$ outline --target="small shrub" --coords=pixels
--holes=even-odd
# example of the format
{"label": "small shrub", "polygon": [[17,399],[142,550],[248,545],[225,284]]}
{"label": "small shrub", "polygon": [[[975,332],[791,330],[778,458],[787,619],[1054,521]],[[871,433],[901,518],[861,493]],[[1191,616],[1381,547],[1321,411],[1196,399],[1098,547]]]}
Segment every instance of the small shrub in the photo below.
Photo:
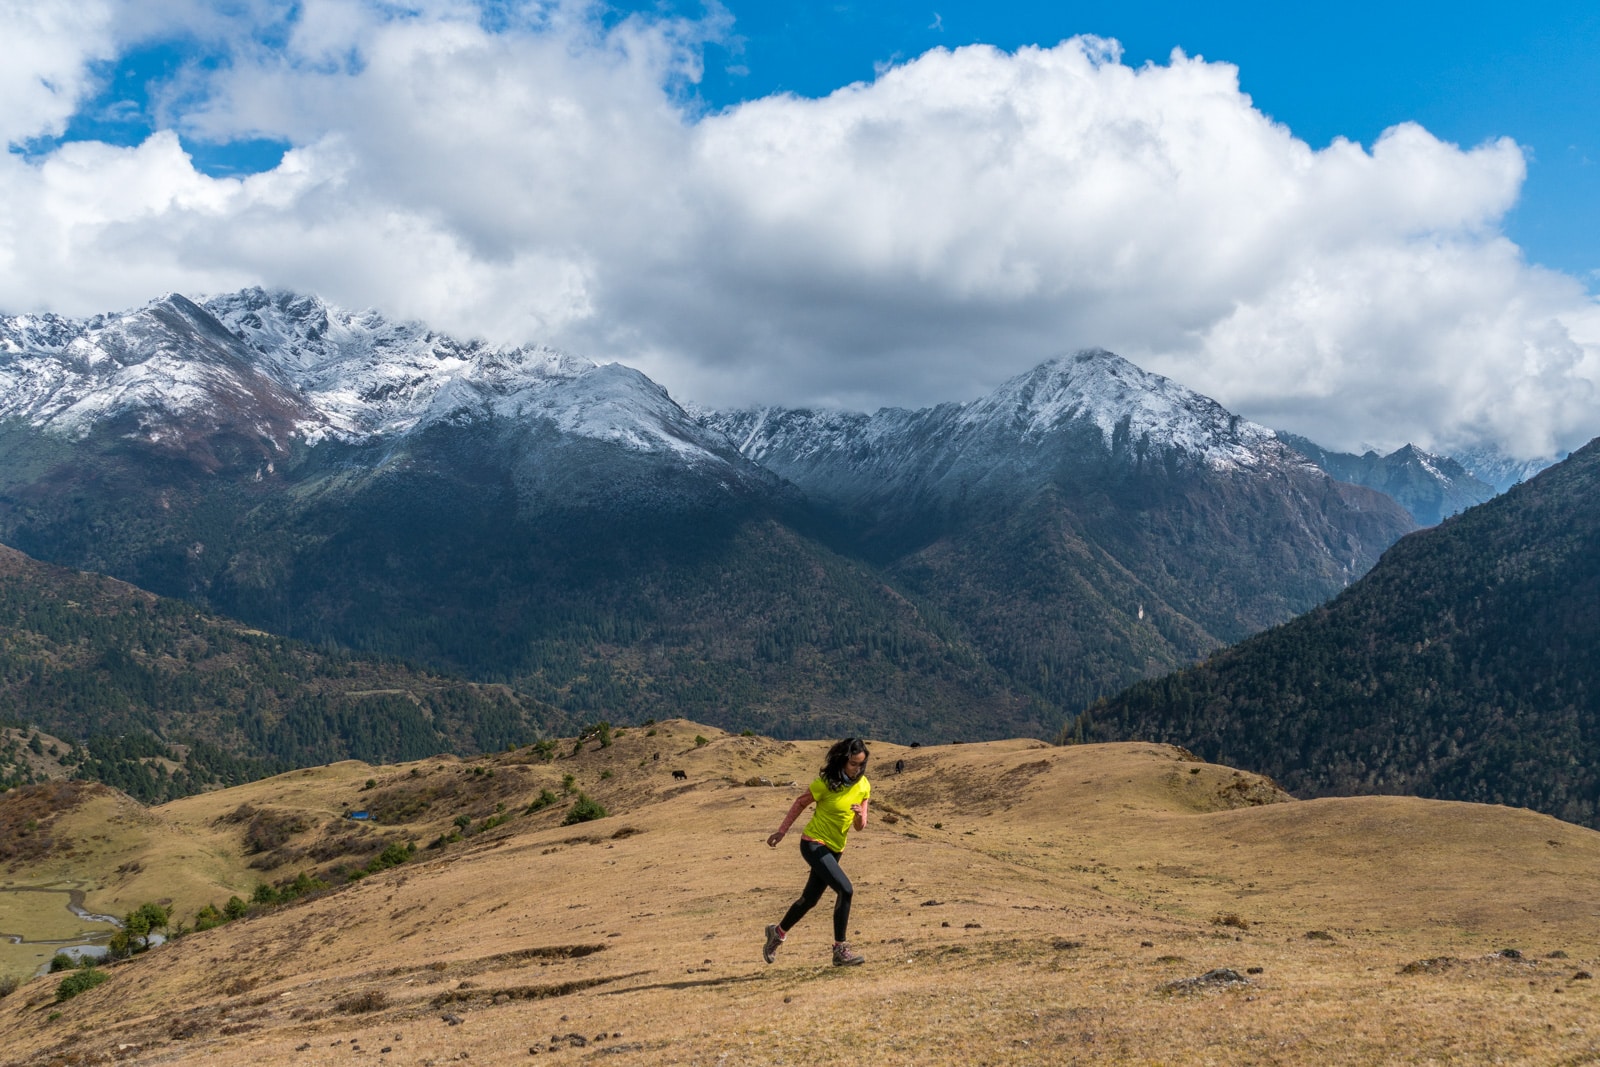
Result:
{"label": "small shrub", "polygon": [[740,736],[745,737],[752,737],[756,736],[755,732],[751,729],[746,729],[741,732]]}
{"label": "small shrub", "polygon": [[76,971],[58,983],[55,998],[57,1002],[66,1001],[106,981],[110,976],[92,967],[88,967]]}
{"label": "small shrub", "polygon": [[363,993],[346,996],[335,1003],[335,1009],[341,1013],[350,1014],[363,1013],[381,1010],[389,1004],[387,993],[381,990],[372,990]]}
{"label": "small shrub", "polygon": [[19,982],[18,977],[11,975],[0,976],[0,999],[7,997],[17,989]]}
{"label": "small shrub", "polygon": [[562,788],[564,792],[569,795],[575,791],[576,781],[574,774],[569,773],[562,776]]}
{"label": "small shrub", "polygon": [[532,814],[555,804],[559,798],[548,789],[542,789],[538,797],[531,801],[525,809],[525,814]]}
{"label": "small shrub", "polygon": [[58,952],[52,956],[49,966],[49,973],[55,973],[76,968],[79,964],[73,957],[65,953]]}
{"label": "small shrub", "polygon": [[597,802],[580,792],[576,801],[569,810],[563,820],[563,825],[571,825],[607,817],[607,811]]}
{"label": "small shrub", "polygon": [[248,906],[245,901],[236,895],[230,897],[223,907],[223,914],[230,922],[244,917],[248,911]]}
{"label": "small shrub", "polygon": [[363,791],[371,790],[375,788],[377,784],[376,779],[370,778],[365,781],[363,788]]}
{"label": "small shrub", "polygon": [[227,921],[223,914],[214,905],[207,903],[196,913],[194,929],[198,932],[212,929],[223,924]]}
{"label": "small shrub", "polygon": [[600,776],[601,780],[611,779],[613,776],[613,772],[609,768],[602,771]]}
{"label": "small shrub", "polygon": [[107,943],[107,957],[112,960],[119,960],[131,957],[136,950],[133,938],[125,928],[115,932]]}
{"label": "small shrub", "polygon": [[1213,924],[1244,930],[1249,928],[1249,922],[1237,914],[1233,913],[1215,915],[1212,920]]}
{"label": "small shrub", "polygon": [[698,747],[703,746],[709,743],[708,739],[701,735],[697,734],[694,739],[694,744]]}
{"label": "small shrub", "polygon": [[[279,902],[285,903],[319,890],[328,888],[328,883],[314,877],[307,872],[301,871],[292,882],[282,883],[278,886]],[[199,929],[198,918],[196,929]]]}
{"label": "small shrub", "polygon": [[649,728],[646,732],[645,736],[650,737],[656,736],[657,732],[654,728]]}
{"label": "small shrub", "polygon": [[403,845],[398,842],[394,842],[385,847],[383,851],[376,857],[369,861],[365,868],[366,873],[373,873],[399,865],[405,862],[413,856],[416,850],[415,844],[409,842]]}
{"label": "small shrub", "polygon": [[271,905],[279,902],[279,894],[270,884],[262,883],[256,886],[252,894],[251,902],[258,905]]}

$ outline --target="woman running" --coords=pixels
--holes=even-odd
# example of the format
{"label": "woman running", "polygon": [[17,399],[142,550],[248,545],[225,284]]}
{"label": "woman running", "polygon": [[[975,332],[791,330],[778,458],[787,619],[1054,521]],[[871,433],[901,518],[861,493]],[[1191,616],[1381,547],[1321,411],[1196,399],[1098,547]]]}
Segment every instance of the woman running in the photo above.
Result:
{"label": "woman running", "polygon": [[800,897],[790,907],[780,923],[767,925],[763,959],[770,964],[789,931],[820,900],[826,888],[835,891],[833,962],[835,966],[859,965],[865,961],[847,942],[847,926],[854,888],[838,864],[850,829],[864,829],[867,823],[870,785],[864,773],[869,753],[861,739],[847,738],[831,746],[818,778],[811,783],[809,792],[795,799],[778,830],[766,839],[769,847],[776,847],[805,808],[815,802],[817,809],[803,830],[800,851],[811,872]]}

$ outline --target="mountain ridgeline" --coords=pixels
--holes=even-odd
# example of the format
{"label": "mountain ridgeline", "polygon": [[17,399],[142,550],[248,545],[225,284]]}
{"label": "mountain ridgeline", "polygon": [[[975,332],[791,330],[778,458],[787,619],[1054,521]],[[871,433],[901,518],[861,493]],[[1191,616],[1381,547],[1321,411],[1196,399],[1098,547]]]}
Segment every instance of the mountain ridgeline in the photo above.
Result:
{"label": "mountain ridgeline", "polygon": [[247,290],[198,303],[173,295],[133,312],[78,321],[45,316],[0,319],[0,540],[46,562],[104,573],[265,630],[359,657],[405,660],[431,672],[507,687],[533,724],[547,706],[580,721],[679,716],[781,736],[845,733],[932,741],[1051,734],[1086,704],[1307,610],[1354,581],[1415,522],[1386,495],[1331,478],[1266,430],[1175,384],[1098,350],[1052,360],[970,403],[856,416],[792,411],[688,412],[639,372],[534,347],[495,349],[289,293]]}
{"label": "mountain ridgeline", "polygon": [[1600,573],[1600,445],[1599,440],[1488,503],[1399,541],[1367,576],[1326,605],[1216,655],[1201,666],[1143,682],[1089,709],[1068,732],[1070,739],[1164,739],[1271,775],[1300,796],[1393,793],[1524,806],[1600,828]]}
{"label": "mountain ridgeline", "polygon": [[1335,478],[1376,489],[1392,497],[1409,511],[1420,525],[1429,526],[1493,497],[1499,489],[1480,480],[1455,459],[1433,455],[1409,444],[1387,455],[1369,451],[1361,455],[1333,452],[1297,435],[1279,432],[1279,438]]}

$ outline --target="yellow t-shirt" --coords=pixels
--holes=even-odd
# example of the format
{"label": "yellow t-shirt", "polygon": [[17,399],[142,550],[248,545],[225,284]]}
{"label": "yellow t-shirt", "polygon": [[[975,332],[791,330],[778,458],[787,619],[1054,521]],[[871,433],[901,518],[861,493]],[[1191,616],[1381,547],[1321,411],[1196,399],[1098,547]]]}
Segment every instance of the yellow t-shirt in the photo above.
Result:
{"label": "yellow t-shirt", "polygon": [[815,813],[802,831],[804,836],[823,843],[838,853],[845,849],[847,833],[853,824],[854,814],[850,805],[866,802],[870,795],[870,785],[865,774],[839,791],[832,791],[821,776],[811,782],[810,791],[815,801]]}

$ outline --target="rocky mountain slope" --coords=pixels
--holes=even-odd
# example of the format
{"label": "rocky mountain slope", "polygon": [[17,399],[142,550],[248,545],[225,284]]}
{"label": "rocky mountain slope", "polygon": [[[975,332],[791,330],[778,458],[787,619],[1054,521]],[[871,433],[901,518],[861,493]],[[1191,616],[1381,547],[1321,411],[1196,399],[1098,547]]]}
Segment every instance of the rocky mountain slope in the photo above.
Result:
{"label": "rocky mountain slope", "polygon": [[1592,442],[1566,460],[1480,506],[1400,541],[1366,577],[1330,603],[1223,652],[1199,667],[1136,685],[1086,712],[1077,735],[1088,739],[1141,738],[1184,744],[1207,756],[1268,772],[1300,796],[1370,792],[1401,793],[1526,806],[1595,827],[1600,819],[1600,658],[1593,653],[1600,636],[1600,442]]}
{"label": "rocky mountain slope", "polygon": [[1280,431],[1278,437],[1335,478],[1376,489],[1390,496],[1407,509],[1420,525],[1431,526],[1454,514],[1492,498],[1499,490],[1494,486],[1480,480],[1454,459],[1435,455],[1408,444],[1384,457],[1370,450],[1362,455],[1331,452],[1302,437]]}
{"label": "rocky mountain slope", "polygon": [[501,683],[577,717],[682,714],[770,732],[880,729],[928,739],[1048,732],[1089,700],[1302,611],[1344,588],[1412,523],[1387,497],[1328,478],[1273,437],[1208,400],[1101,351],[1051,361],[976,402],[870,416],[687,412],[640,373],[536,348],[489,348],[289,293],[249,290],[196,303],[175,295],[129,313],[75,322],[44,316],[0,320],[0,540],[50,562],[103,572],[268,630]]}
{"label": "rocky mountain slope", "polygon": [[[8,868],[0,903],[32,924],[68,917],[62,879],[81,885],[87,911],[120,915],[163,896],[190,933],[102,971],[106,982],[58,1002],[61,974],[27,978],[55,946],[0,943],[6,972],[25,980],[0,1002],[0,1064],[27,1067],[52,1063],[554,1062],[795,1064],[815,1061],[818,1011],[830,1012],[829,1043],[883,1065],[1040,1064],[1079,1058],[1197,1065],[1221,1060],[1326,1065],[1416,1060],[1570,1062],[1593,1056],[1599,951],[1592,891],[1600,834],[1525,811],[1390,796],[1289,802],[1268,781],[1155,744],[1054,747],[1018,740],[912,749],[873,743],[869,827],[852,834],[843,862],[856,888],[850,933],[864,966],[830,967],[826,905],[795,927],[771,966],[760,960],[761,932],[798,892],[805,871],[791,840],[773,851],[763,841],[821,759],[826,741],[778,742],[675,719],[579,746],[566,737],[548,762],[535,750],[376,767],[347,761],[149,808],[90,793],[49,824],[55,846]],[[564,826],[579,791],[605,807],[606,817]],[[233,895],[241,917],[196,931],[204,905],[226,916]],[[357,803],[383,815],[365,824],[341,816]]]}

